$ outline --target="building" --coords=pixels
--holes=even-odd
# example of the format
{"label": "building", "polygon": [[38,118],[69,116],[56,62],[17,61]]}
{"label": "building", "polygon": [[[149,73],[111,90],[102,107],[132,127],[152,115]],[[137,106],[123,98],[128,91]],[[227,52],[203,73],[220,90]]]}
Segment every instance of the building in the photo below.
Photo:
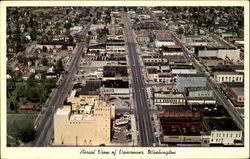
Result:
{"label": "building", "polygon": [[145,31],[142,31],[138,32],[138,33],[136,37],[139,44],[147,43],[151,42],[150,41],[149,33]]}
{"label": "building", "polygon": [[229,82],[243,82],[244,80],[244,74],[241,72],[214,72],[214,81],[218,83]]}
{"label": "building", "polygon": [[238,104],[244,104],[244,87],[231,87],[233,88],[229,88],[227,91],[232,101],[233,101]]}
{"label": "building", "polygon": [[114,96],[125,97],[125,96],[129,96],[129,83],[128,81],[116,80],[106,80],[108,81],[103,81],[103,85],[102,92],[104,95]]}
{"label": "building", "polygon": [[197,57],[215,57],[223,59],[223,60],[228,59],[233,60],[231,61],[238,62],[236,61],[240,60],[240,49],[230,48],[217,48],[201,47],[196,47],[195,49],[195,53],[199,56]]}
{"label": "building", "polygon": [[213,97],[213,91],[210,89],[206,87],[186,87],[185,91],[185,95],[189,97]]}
{"label": "building", "polygon": [[214,144],[229,145],[242,145],[243,138],[243,134],[242,132],[237,126],[231,118],[205,118],[204,120],[205,124],[209,130],[210,132],[210,145]]}
{"label": "building", "polygon": [[223,64],[224,62],[225,61],[221,58],[214,57],[210,56],[212,57],[200,57],[200,60],[203,65],[208,67],[212,66],[216,66],[220,64]]}
{"label": "building", "polygon": [[159,56],[150,56],[146,55],[148,56],[142,56],[144,63],[149,63],[154,62],[159,63],[163,62],[167,62],[167,59]]}
{"label": "building", "polygon": [[100,53],[100,55],[104,55],[106,52],[106,44],[98,44],[94,45],[88,47],[89,52],[94,53]]}
{"label": "building", "polygon": [[91,105],[97,101],[98,101],[100,92],[100,89],[102,85],[102,81],[95,80],[97,81],[87,81],[85,85],[79,90],[73,90],[70,95],[67,99],[67,102],[72,103],[72,108],[75,109],[75,107],[79,106],[84,103],[87,103]]}
{"label": "building", "polygon": [[157,40],[156,38],[155,42],[155,46],[158,48],[163,47],[161,46],[165,46],[176,45],[174,41],[172,39],[168,40]]}
{"label": "building", "polygon": [[166,94],[158,93],[154,93],[154,104],[157,105],[167,106],[170,105],[185,105],[186,103],[186,102],[185,98],[183,94]]}
{"label": "building", "polygon": [[110,54],[125,54],[125,44],[124,40],[112,39],[111,40],[107,40],[106,45],[106,52],[109,56],[113,56]]}
{"label": "building", "polygon": [[161,128],[160,127],[161,132],[160,139],[161,143],[166,143],[172,145],[178,146],[179,145],[183,145],[181,146],[188,144],[188,145],[193,144],[198,145],[208,145],[209,143],[209,133],[204,125],[202,121],[202,116],[200,112],[196,112],[189,109],[188,107],[184,106],[179,106],[177,107],[171,106],[167,107],[165,107],[165,109],[158,112],[158,117],[160,122]]}
{"label": "building", "polygon": [[127,66],[104,66],[103,69],[103,79],[102,79],[103,81],[110,80],[120,80],[127,81],[128,79],[128,77]]}
{"label": "building", "polygon": [[182,48],[180,46],[176,45],[166,45],[162,46],[162,52],[163,56],[174,56],[174,55],[178,56],[182,56],[183,54]]}
{"label": "building", "polygon": [[111,34],[113,36],[117,35],[120,31],[120,27],[119,24],[116,24],[116,19],[117,18],[113,17],[111,19],[111,24],[108,24],[107,27],[110,35]]}
{"label": "building", "polygon": [[197,74],[197,71],[193,65],[181,64],[183,65],[171,65],[171,71],[173,75],[182,74]]}
{"label": "building", "polygon": [[172,81],[172,77],[169,73],[165,72],[158,71],[158,69],[156,68],[147,68],[146,71],[149,82],[158,83],[171,83]]}
{"label": "building", "polygon": [[86,103],[79,106],[74,109],[69,105],[65,106],[62,108],[58,108],[54,116],[54,144],[57,145],[98,145],[103,144],[107,145],[110,144],[111,136],[111,126],[112,124],[111,119],[115,117],[114,111],[114,107],[110,106],[103,102],[95,102],[91,104]]}
{"label": "building", "polygon": [[73,43],[62,41],[53,41],[50,43],[37,43],[35,47],[35,49],[39,52],[43,51],[41,50],[46,51],[57,52],[61,50],[64,50],[73,51],[74,47],[73,48]]}
{"label": "building", "polygon": [[185,88],[188,87],[206,87],[206,82],[207,82],[206,78],[202,75],[198,74],[179,74],[178,76],[177,74],[176,85],[176,86],[179,92],[184,92]]}

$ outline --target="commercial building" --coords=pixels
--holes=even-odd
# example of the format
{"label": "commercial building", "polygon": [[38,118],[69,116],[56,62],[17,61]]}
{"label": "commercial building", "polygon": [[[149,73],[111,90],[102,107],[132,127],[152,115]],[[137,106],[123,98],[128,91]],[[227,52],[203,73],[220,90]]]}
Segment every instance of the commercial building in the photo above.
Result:
{"label": "commercial building", "polygon": [[209,133],[206,128],[203,124],[202,120],[202,116],[200,112],[195,112],[190,110],[188,107],[184,106],[180,106],[176,107],[172,106],[173,107],[169,106],[170,107],[165,107],[165,109],[158,112],[158,116],[160,121],[161,127],[161,132],[160,139],[161,143],[165,143],[176,146],[178,145],[193,144],[198,145],[208,145],[209,143]]}
{"label": "commercial building", "polygon": [[210,144],[232,145],[242,145],[243,141],[243,134],[241,130],[239,129],[231,118],[209,118],[205,118],[204,121],[210,132]]}
{"label": "commercial building", "polygon": [[210,89],[206,87],[186,87],[185,91],[185,95],[189,97],[213,97],[213,91]]}
{"label": "commercial building", "polygon": [[222,58],[223,60],[228,59],[233,60],[231,61],[238,62],[236,61],[240,60],[240,49],[230,48],[217,48],[201,47],[196,47],[195,49],[195,53],[199,56],[197,57],[213,57]]}
{"label": "commercial building", "polygon": [[120,96],[124,97],[125,96],[129,96],[129,83],[128,81],[116,80],[106,80],[108,81],[103,81],[103,87],[101,91],[102,91],[102,94],[112,96]]}
{"label": "commercial building", "polygon": [[103,69],[103,79],[102,79],[103,81],[110,80],[119,80],[128,81],[128,75],[127,66],[104,66]]}
{"label": "commercial building", "polygon": [[183,94],[166,94],[158,93],[154,93],[154,104],[157,105],[167,106],[170,105],[185,105],[186,103],[186,102],[185,98]]}
{"label": "commercial building", "polygon": [[166,71],[166,73],[158,71],[158,69],[156,68],[147,68],[146,71],[149,82],[156,83],[171,83],[172,81],[172,76],[168,73]]}
{"label": "commercial building", "polygon": [[214,81],[218,83],[227,82],[243,82],[244,80],[244,74],[240,72],[214,72]]}
{"label": "commercial building", "polygon": [[205,77],[203,75],[195,74],[187,74],[189,75],[183,74],[179,74],[178,76],[177,74],[176,85],[176,86],[179,92],[184,92],[185,88],[188,87],[206,87],[206,82],[207,82]]}
{"label": "commercial building", "polygon": [[183,52],[181,47],[177,45],[166,45],[162,46],[162,52],[163,56],[176,56],[174,55],[179,56],[183,55]]}
{"label": "commercial building", "polygon": [[106,52],[110,57],[111,55],[112,54],[125,54],[125,44],[124,40],[112,39],[111,40],[107,40],[106,45]]}
{"label": "commercial building", "polygon": [[76,107],[74,109],[69,105],[65,106],[62,108],[58,108],[54,116],[54,144],[57,145],[98,145],[103,144],[107,145],[110,144],[111,136],[111,128],[112,124],[111,120],[115,115],[114,113],[115,111],[113,106],[110,106],[103,102],[102,103],[98,102],[94,102],[93,104],[86,103]]}

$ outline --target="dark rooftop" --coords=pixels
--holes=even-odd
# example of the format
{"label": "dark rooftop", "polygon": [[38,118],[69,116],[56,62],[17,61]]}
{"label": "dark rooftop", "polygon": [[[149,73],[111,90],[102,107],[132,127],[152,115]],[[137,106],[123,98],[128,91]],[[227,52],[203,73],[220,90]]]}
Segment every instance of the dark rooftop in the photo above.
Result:
{"label": "dark rooftop", "polygon": [[157,74],[158,72],[159,71],[155,68],[147,68],[148,75],[149,74]]}
{"label": "dark rooftop", "polygon": [[126,77],[128,76],[127,67],[128,66],[104,66],[103,69],[103,77]]}
{"label": "dark rooftop", "polygon": [[82,88],[79,92],[80,95],[97,95],[99,94],[99,90],[102,85],[102,81],[98,80],[94,81],[87,81],[86,85],[82,87]]}
{"label": "dark rooftop", "polygon": [[103,83],[104,87],[109,88],[128,88],[129,84],[128,81],[116,80],[106,80],[108,81],[103,81]]}
{"label": "dark rooftop", "polygon": [[217,119],[213,118],[205,118],[204,120],[206,125],[207,125],[210,130],[241,130],[238,127],[231,118],[221,118],[219,119],[215,118]]}
{"label": "dark rooftop", "polygon": [[229,117],[229,115],[225,108],[224,107],[220,105],[209,104],[203,105],[205,104],[198,104],[200,105],[196,105],[192,106],[192,109],[198,111],[202,112],[203,116],[206,117]]}

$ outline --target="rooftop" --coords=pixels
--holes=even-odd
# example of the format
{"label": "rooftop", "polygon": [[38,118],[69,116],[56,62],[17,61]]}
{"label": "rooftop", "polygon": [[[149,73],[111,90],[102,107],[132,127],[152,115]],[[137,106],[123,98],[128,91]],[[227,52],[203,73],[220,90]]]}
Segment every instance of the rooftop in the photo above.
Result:
{"label": "rooftop", "polygon": [[128,66],[104,66],[103,69],[103,77],[114,77],[118,76],[122,77],[126,77],[128,76],[127,67]]}
{"label": "rooftop", "polygon": [[183,94],[167,94],[159,93],[155,93],[154,96],[156,98],[185,98]]}
{"label": "rooftop", "polygon": [[238,127],[231,118],[222,118],[216,119],[218,118],[214,119],[216,118],[205,118],[204,120],[206,124],[210,130],[241,130]]}
{"label": "rooftop", "polygon": [[99,89],[102,85],[102,81],[98,80],[94,81],[87,81],[85,86],[83,86],[81,90],[79,92],[80,95],[99,95],[99,91],[98,91]]}
{"label": "rooftop", "polygon": [[210,90],[213,91],[207,87],[186,87],[186,90],[189,91],[208,91]]}
{"label": "rooftop", "polygon": [[128,81],[116,80],[106,80],[108,81],[103,81],[103,83],[104,87],[109,88],[128,88],[129,84]]}
{"label": "rooftop", "polygon": [[69,115],[71,111],[71,107],[68,105],[66,106],[61,107],[63,108],[58,108],[55,115]]}
{"label": "rooftop", "polygon": [[239,96],[244,96],[244,87],[232,87],[231,90],[236,94]]}

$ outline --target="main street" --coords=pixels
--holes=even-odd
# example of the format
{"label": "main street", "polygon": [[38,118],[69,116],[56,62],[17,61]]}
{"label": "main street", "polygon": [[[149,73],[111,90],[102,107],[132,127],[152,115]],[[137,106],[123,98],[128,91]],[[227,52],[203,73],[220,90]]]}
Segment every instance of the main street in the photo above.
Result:
{"label": "main street", "polygon": [[53,116],[55,111],[58,107],[62,107],[65,99],[70,91],[72,87],[72,78],[75,74],[77,70],[77,67],[81,58],[82,53],[86,44],[88,31],[92,23],[92,19],[91,21],[82,32],[83,39],[74,50],[72,54],[72,58],[67,69],[68,70],[64,78],[49,100],[48,105],[48,106],[45,111],[40,120],[40,124],[38,125],[37,134],[36,138],[34,142],[34,146],[48,146],[50,143],[53,137]]}
{"label": "main street", "polygon": [[[191,61],[198,72],[202,74],[206,77],[208,86],[214,91],[215,96],[219,103],[223,105],[240,129],[244,131],[244,120],[241,118],[239,113],[234,107],[228,100],[223,93],[219,88],[218,84],[217,84],[211,80],[202,66],[198,64],[196,60],[193,57],[191,53],[189,53],[188,49],[181,43],[174,32],[170,31],[170,32],[172,35],[173,39],[175,42],[177,44],[181,46],[185,57]],[[166,26],[161,23],[151,12],[147,7],[146,9],[153,20],[160,25],[163,29],[168,30],[169,30]]]}
{"label": "main street", "polygon": [[141,142],[141,146],[153,146],[155,142],[154,133],[153,129],[149,112],[149,105],[145,90],[146,90],[144,79],[143,80],[141,66],[139,62],[139,58],[137,53],[136,50],[136,45],[133,32],[131,31],[132,29],[130,25],[130,21],[128,17],[128,13],[122,12],[122,17],[124,25],[124,30],[126,43],[128,48],[130,64],[131,66],[132,76],[133,98],[135,101],[135,113],[136,119],[139,129]]}

